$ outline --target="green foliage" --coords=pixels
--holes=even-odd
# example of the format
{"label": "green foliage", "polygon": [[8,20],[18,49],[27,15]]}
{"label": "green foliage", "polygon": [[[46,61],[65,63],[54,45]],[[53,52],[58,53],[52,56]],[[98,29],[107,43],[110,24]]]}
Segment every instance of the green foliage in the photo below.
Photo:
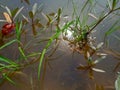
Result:
{"label": "green foliage", "polygon": [[20,52],[23,57],[23,59],[27,61],[27,58],[25,54],[23,49],[20,47],[18,47],[18,48]]}
{"label": "green foliage", "polygon": [[19,24],[19,22],[16,22],[16,30],[15,28],[16,32],[16,36],[18,41],[20,41],[22,29],[23,24],[22,26],[22,20]]}
{"label": "green foliage", "polygon": [[[31,23],[32,25],[31,25],[32,26],[32,32],[33,32],[33,34],[34,36],[37,35],[37,30],[36,30],[36,27],[40,28],[44,26],[40,23],[40,19],[36,18],[36,15],[39,14],[41,11],[42,4],[39,5],[36,3],[33,6],[31,11],[29,11],[29,16],[31,20]],[[29,20],[27,19],[27,20]],[[24,17],[25,17],[25,16]],[[25,18],[26,19],[26,18]]]}
{"label": "green foliage", "polygon": [[32,11],[29,12],[29,16],[32,20],[34,16]]}
{"label": "green foliage", "polygon": [[6,47],[11,45],[12,44],[17,41],[16,39],[14,40],[10,40],[12,41],[8,42],[5,44],[1,46],[0,45],[0,50]]}
{"label": "green foliage", "polygon": [[74,21],[72,21],[67,23],[60,29],[61,28],[57,28],[56,32],[52,37],[51,35],[50,39],[45,47],[42,52],[41,55],[39,62],[38,71],[38,77],[40,80],[40,75],[43,61],[45,54],[47,51],[47,50],[53,42],[53,41],[57,39],[61,33],[65,31],[68,27],[74,23]]}
{"label": "green foliage", "polygon": [[114,10],[116,6],[117,2],[117,0],[113,0],[112,3],[112,10]]}
{"label": "green foliage", "polygon": [[[1,55],[0,56],[0,62],[1,60],[0,66],[0,70],[3,76],[6,79],[10,82],[14,84],[16,84],[11,80],[9,76],[9,72],[13,72],[20,68],[30,64],[36,61],[39,61],[38,70],[38,77],[40,80],[41,68],[42,70],[43,60],[44,60],[49,48],[53,45],[51,44],[56,44],[55,41],[59,40],[60,35],[66,34],[69,29],[71,33],[72,32],[73,39],[72,40],[61,38],[68,42],[68,46],[72,49],[81,54],[83,54],[87,62],[87,65],[83,66],[84,65],[81,65],[76,69],[87,70],[89,69],[89,76],[93,78],[93,71],[101,72],[105,72],[105,71],[100,69],[94,68],[96,64],[103,60],[106,56],[105,54],[97,55],[98,54],[97,52],[103,44],[104,43],[100,43],[94,47],[93,42],[90,38],[92,38],[92,31],[94,31],[96,27],[108,17],[111,13],[115,14],[115,11],[120,10],[120,7],[117,7],[118,0],[107,0],[108,4],[107,13],[105,14],[104,10],[98,17],[94,11],[93,11],[96,0],[87,0],[85,1],[83,7],[81,8],[80,15],[77,9],[78,9],[75,5],[75,4],[72,0],[73,8],[73,15],[72,20],[67,20],[67,22],[62,22],[62,26],[61,23],[62,13],[63,9],[59,8],[56,12],[57,13],[54,12],[47,14],[42,13],[43,17],[47,20],[47,22],[44,26],[40,21],[40,20],[41,19],[36,16],[39,15],[41,11],[42,4],[38,5],[36,2],[32,7],[32,10],[28,11],[28,17],[22,14],[23,18],[19,20],[17,17],[20,15],[24,7],[18,8],[18,7],[12,10],[6,6],[2,6],[7,12],[10,16],[15,24],[15,33],[16,37],[13,37],[14,39],[11,38],[10,41],[4,43],[4,45],[0,46],[0,50],[2,50],[7,47],[8,47],[14,43],[18,44],[17,48],[19,52],[19,58],[17,58],[17,62],[16,64],[16,60],[12,60],[8,58]],[[44,41],[39,38],[40,34],[43,34],[38,29],[46,30],[52,27],[53,25],[54,27],[54,31],[51,36],[47,39],[47,43],[43,49],[41,50],[43,51],[38,50],[36,53],[35,51],[29,52],[29,49],[33,50],[32,49],[29,45],[33,45],[33,48],[36,48],[35,44],[38,39],[40,39],[40,41]],[[25,26],[27,26],[27,25],[31,26],[33,34],[36,37],[29,37],[33,40],[26,42],[27,40],[23,42],[23,39],[21,39],[22,35],[27,33],[27,28],[29,31],[29,28]],[[107,36],[111,34],[117,30],[119,30],[120,26],[118,26],[119,20],[115,22],[105,34]],[[119,90],[119,81],[120,83],[119,77],[118,77],[115,84],[117,90]],[[104,88],[105,87],[96,85],[96,90],[104,90]],[[94,18],[95,20],[89,24],[90,17]],[[25,2],[29,4],[29,0],[24,0]],[[95,54],[97,56],[94,58],[98,57],[97,59],[93,59]],[[36,59],[31,62],[32,61],[30,61],[33,57]],[[26,22],[28,23],[24,24],[24,20],[28,21]],[[22,59],[25,61],[21,62],[21,60]],[[6,72],[2,72],[2,71],[6,70]],[[0,21],[4,21],[5,20],[0,20]],[[14,20],[17,19],[16,21]],[[39,45],[40,47],[40,42]]]}
{"label": "green foliage", "polygon": [[4,8],[10,16],[13,21],[16,19],[16,18],[20,13],[23,9],[25,7],[18,8],[18,7],[12,10],[8,7],[7,6],[3,6],[2,4],[2,8]]}
{"label": "green foliage", "polygon": [[17,66],[19,65],[17,64],[11,60],[7,58],[0,55],[0,60],[1,62],[5,62],[5,63]]}
{"label": "green foliage", "polygon": [[118,76],[115,82],[115,86],[116,90],[120,90],[120,73],[118,71]]}
{"label": "green foliage", "polygon": [[118,25],[117,25],[120,21],[120,20],[117,20],[110,28],[105,34],[107,36],[120,29],[120,26]]}
{"label": "green foliage", "polygon": [[25,7],[20,7],[22,8],[16,9],[15,13],[13,13],[11,14],[15,16],[12,16],[14,21],[15,19],[20,13],[23,9]]}
{"label": "green foliage", "polygon": [[4,79],[8,80],[8,81],[14,85],[16,85],[16,84],[13,80],[12,81],[10,77],[7,77],[9,76],[5,73],[2,74],[4,75],[2,75]]}
{"label": "green foliage", "polygon": [[22,3],[23,1],[27,3],[29,5],[30,4],[30,0],[21,0]]}
{"label": "green foliage", "polygon": [[37,10],[38,6],[36,2],[33,6],[32,10],[33,16],[37,13]]}

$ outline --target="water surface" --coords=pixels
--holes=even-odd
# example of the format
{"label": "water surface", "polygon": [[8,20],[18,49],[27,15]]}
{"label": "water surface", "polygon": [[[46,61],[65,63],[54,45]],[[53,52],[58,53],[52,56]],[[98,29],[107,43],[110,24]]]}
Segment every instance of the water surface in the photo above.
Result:
{"label": "water surface", "polygon": [[[104,90],[115,90],[114,85],[115,80],[116,78],[116,74],[113,70],[118,61],[117,59],[110,55],[107,56],[107,58],[96,65],[96,68],[99,68],[106,71],[105,73],[95,72],[94,73],[94,79],[90,79],[88,75],[88,71],[86,70],[78,70],[75,68],[81,64],[86,65],[86,61],[83,56],[77,53],[73,53],[69,48],[67,44],[62,41],[61,40],[60,46],[57,50],[57,53],[52,57],[60,57],[58,58],[49,60],[49,59],[44,61],[41,76],[41,80],[39,81],[37,77],[38,66],[38,62],[34,64],[28,66],[21,71],[23,72],[22,74],[18,72],[11,78],[18,84],[14,86],[7,81],[6,81],[0,86],[0,90],[95,90],[95,86],[97,85],[102,86],[106,89]],[[43,4],[43,12],[45,13],[56,12],[58,8],[63,8],[63,14],[65,15],[69,15],[71,16],[73,12],[73,5],[71,1],[69,0],[63,0],[65,1],[57,0],[30,0],[30,3],[32,4],[29,5],[24,2],[25,3],[21,3],[20,0],[14,0],[14,2],[12,2],[9,0],[2,0],[0,3],[6,5],[10,8],[12,9],[12,8],[24,6],[25,7],[23,11],[24,14],[26,14],[26,10],[29,11],[34,3]],[[104,33],[110,26],[113,22],[111,21],[118,19],[119,17],[118,18],[117,16],[110,20],[109,19],[110,23],[105,23],[108,21],[106,20],[102,23],[96,28],[97,32],[96,31],[95,35],[97,38],[97,43],[103,41]],[[2,51],[4,55],[5,56],[13,59],[17,58],[17,51],[13,50],[16,48],[12,47],[12,46],[7,48]],[[110,47],[111,47],[116,50],[119,48],[120,48],[120,44],[118,45],[119,42],[114,38],[111,35],[110,40]],[[77,8],[81,8],[84,2],[81,0],[73,0]],[[29,50],[32,51],[41,51],[43,46],[47,43],[43,43],[43,45],[39,46],[34,49]],[[48,37],[50,33],[47,33],[47,35],[44,31],[43,35],[41,32],[41,37]],[[104,3],[104,0],[100,0],[99,2],[101,6],[101,3]],[[102,9],[99,5],[96,9],[100,10]],[[0,8],[1,11],[0,16],[2,16],[2,11],[4,11],[4,10]],[[27,36],[29,42],[30,38],[31,34]],[[40,15],[40,17],[42,17],[41,14]],[[37,16],[38,18],[39,16],[39,15]],[[9,54],[7,53],[8,51],[9,53]]]}

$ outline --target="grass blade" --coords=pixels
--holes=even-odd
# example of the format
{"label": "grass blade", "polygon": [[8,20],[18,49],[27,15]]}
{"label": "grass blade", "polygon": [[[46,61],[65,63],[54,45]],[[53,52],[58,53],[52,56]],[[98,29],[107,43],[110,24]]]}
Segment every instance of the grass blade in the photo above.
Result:
{"label": "grass blade", "polygon": [[107,0],[108,4],[110,10],[112,10],[112,6],[110,0]]}
{"label": "grass blade", "polygon": [[0,61],[3,62],[10,64],[17,65],[16,63],[9,59],[0,55]]}
{"label": "grass blade", "polygon": [[65,24],[61,30],[58,28],[57,27],[57,32],[52,36],[43,50],[41,54],[40,61],[39,59],[40,63],[39,61],[38,72],[38,79],[40,79],[40,74],[42,66],[43,61],[45,54],[47,51],[47,50],[53,41],[53,40],[57,39],[62,32],[64,32],[64,30],[68,28],[70,25],[74,23],[74,20],[70,22]]}
{"label": "grass blade", "polygon": [[23,9],[25,7],[21,7],[17,12],[13,18],[14,21],[15,19]]}
{"label": "grass blade", "polygon": [[10,16],[11,17],[12,17],[11,10],[6,6],[5,8]]}
{"label": "grass blade", "polygon": [[40,60],[38,68],[38,79],[40,79],[40,75],[42,64],[45,54],[47,50],[48,49],[44,49],[41,54]]}
{"label": "grass blade", "polygon": [[120,37],[116,35],[113,35],[116,39],[120,41]]}
{"label": "grass blade", "polygon": [[27,57],[35,57],[33,56],[41,55],[41,53],[32,53],[26,56]]}
{"label": "grass blade", "polygon": [[18,7],[16,8],[15,9],[11,11],[12,16],[13,18],[19,9]]}
{"label": "grass blade", "polygon": [[36,2],[33,6],[32,11],[32,12],[34,16],[37,10],[37,6],[38,6]]}
{"label": "grass blade", "polygon": [[22,28],[23,24],[22,26],[22,20],[19,25],[17,21],[16,26],[16,32],[17,40],[20,41],[21,32]]}
{"label": "grass blade", "polygon": [[118,76],[116,81],[115,82],[115,86],[116,90],[120,90],[120,72],[118,72]]}
{"label": "grass blade", "polygon": [[14,85],[16,85],[16,83],[12,80],[4,73],[3,76],[4,78]]}
{"label": "grass blade", "polygon": [[20,47],[18,47],[19,50],[24,59],[27,60],[27,58],[22,48]]}
{"label": "grass blade", "polygon": [[115,9],[117,0],[113,0],[112,5],[112,10],[114,10]]}
{"label": "grass blade", "polygon": [[16,42],[18,40],[15,39],[11,41],[0,47],[0,50]]}
{"label": "grass blade", "polygon": [[89,0],[87,0],[83,6],[81,10],[81,14],[87,6],[89,2]]}
{"label": "grass blade", "polygon": [[119,23],[120,19],[116,21],[105,34],[107,36],[111,34],[115,31],[119,29],[120,28],[119,24],[116,28],[115,26]]}

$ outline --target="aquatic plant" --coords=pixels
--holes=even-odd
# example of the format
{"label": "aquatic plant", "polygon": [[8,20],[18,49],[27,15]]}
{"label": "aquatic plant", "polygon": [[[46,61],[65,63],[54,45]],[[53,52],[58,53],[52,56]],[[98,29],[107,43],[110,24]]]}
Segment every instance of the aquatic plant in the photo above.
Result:
{"label": "aquatic plant", "polygon": [[[77,52],[84,55],[84,56],[87,61],[87,66],[81,65],[77,67],[77,69],[86,70],[86,69],[90,69],[89,74],[89,76],[93,78],[93,74],[90,72],[94,71],[92,70],[100,72],[104,72],[104,70],[102,70],[92,68],[100,61],[98,60],[97,63],[94,63],[94,60],[92,59],[94,56],[95,54],[97,57],[97,54],[100,48],[103,44],[103,42],[97,45],[96,46],[95,40],[96,42],[95,38],[97,38],[93,36],[95,32],[95,28],[107,18],[110,14],[114,13],[114,14],[118,12],[114,12],[119,10],[120,10],[120,9],[119,5],[117,5],[119,1],[115,0],[109,1],[111,0],[108,0],[108,8],[107,6],[108,11],[106,12],[102,11],[102,13],[98,18],[98,16],[96,17],[93,13],[92,11],[93,9],[91,5],[89,8],[86,6],[89,4],[89,0],[86,1],[85,4],[81,10],[80,15],[77,11],[77,9],[74,4],[73,0],[72,0],[74,12],[73,10],[73,17],[74,23],[71,25],[65,30],[64,31],[62,35],[63,38],[62,39],[68,42],[69,47],[70,47],[73,52]],[[114,31],[119,30],[119,25],[117,25],[119,22],[119,20],[117,20],[105,34],[105,37],[109,35],[114,32]],[[102,53],[104,54],[99,55],[98,59],[101,61],[101,59],[104,59],[107,54],[106,54]],[[94,21],[89,24],[88,25],[89,17],[91,17],[95,19],[95,21]],[[92,4],[94,8],[96,4],[94,4],[96,3]],[[88,8],[87,12],[87,14],[85,10],[87,9]],[[69,20],[66,21],[69,22]],[[84,14],[85,11],[85,16]],[[63,26],[64,28],[64,23]]]}
{"label": "aquatic plant", "polygon": [[26,2],[28,4],[30,4],[30,0],[21,0],[21,3]]}
{"label": "aquatic plant", "polygon": [[115,82],[115,86],[116,90],[120,90],[120,73],[118,71],[118,76]]}
{"label": "aquatic plant", "polygon": [[40,14],[41,10],[42,12],[42,4],[38,5],[39,4],[35,3],[32,8],[33,9],[29,11],[28,14],[29,17],[27,17],[24,15],[22,15],[24,19],[24,23],[27,24],[29,24],[31,26],[32,30],[34,36],[37,35],[37,31],[36,28],[40,28],[39,29],[44,27],[41,23],[39,18],[37,18],[37,15]]}
{"label": "aquatic plant", "polygon": [[[25,48],[26,46],[29,42],[28,41],[26,45],[25,45],[22,39],[21,39],[23,34],[24,34],[25,31],[24,26],[26,23],[23,22],[24,18],[23,17],[20,21],[19,18],[17,18],[20,13],[24,7],[18,8],[13,9],[15,10],[11,10],[6,6],[0,5],[7,11],[4,14],[6,20],[0,20],[2,22],[7,22],[9,24],[14,23],[15,25],[14,30],[12,31],[13,33],[11,33],[11,31],[7,33],[7,35],[6,35],[3,32],[2,34],[3,30],[2,31],[1,39],[0,43],[2,43],[2,45],[0,47],[0,51],[4,51],[5,48],[9,47],[14,44],[17,44],[16,50],[18,50],[19,56],[18,58],[14,60],[15,59],[9,59],[9,58],[4,56],[4,54],[0,56],[0,61],[1,61],[0,65],[1,75],[1,79],[0,77],[1,82],[0,83],[1,83],[5,80],[7,80],[11,82],[13,84],[14,84],[16,83],[9,78],[18,71],[22,69],[26,66],[37,61],[39,57],[38,56],[42,53],[38,52],[34,52],[28,53],[26,52],[26,48]],[[4,27],[4,32],[8,30],[12,30],[14,28],[10,29],[12,28],[5,28]],[[37,58],[32,59],[35,55],[36,57]],[[13,34],[13,35],[8,37],[8,35],[10,35]],[[7,38],[8,40],[6,41],[5,39]],[[4,35],[4,36],[3,38],[3,33]],[[29,58],[29,62],[28,60]],[[33,11],[34,13],[34,10]]]}
{"label": "aquatic plant", "polygon": [[[103,53],[102,53],[101,49],[104,44],[104,42],[102,42],[96,43],[96,38],[94,35],[97,31],[95,32],[96,27],[101,23],[111,14],[118,14],[114,11],[116,11],[120,10],[120,8],[118,4],[117,6],[118,0],[107,0],[108,2],[107,8],[107,12],[101,11],[103,12],[99,16],[95,15],[93,11],[92,12],[93,7],[97,4],[92,2],[95,0],[87,0],[84,5],[81,9],[80,14],[77,12],[77,8],[76,8],[74,3],[72,0],[73,8],[73,14],[72,16],[66,15],[69,17],[67,18],[72,17],[72,20],[66,19],[68,20],[62,21],[63,18],[65,18],[62,14],[63,9],[59,8],[56,12],[53,12],[46,14],[44,12],[40,12],[42,11],[42,4],[39,5],[36,3],[33,5],[32,10],[28,11],[28,18],[27,15],[21,15],[21,11],[22,11],[24,7],[18,8],[13,9],[15,10],[11,10],[6,6],[1,5],[6,11],[4,14],[6,20],[0,20],[1,22],[5,22],[10,23],[10,28],[3,27],[4,34],[6,34],[5,30],[7,30],[7,34],[11,34],[12,30],[14,31],[13,33],[15,37],[10,36],[9,40],[4,42],[0,47],[0,50],[3,50],[13,44],[17,44],[16,48],[18,51],[18,58],[14,60],[15,59],[10,59],[6,57],[3,55],[0,56],[0,61],[1,61],[0,65],[1,77],[1,83],[3,79],[6,79],[12,83],[15,84],[10,78],[11,74],[13,74],[18,71],[20,71],[25,68],[25,67],[34,63],[39,62],[38,69],[38,78],[40,81],[41,70],[44,63],[43,63],[45,59],[48,59],[52,57],[58,47],[58,42],[62,40],[64,40],[65,41],[72,52],[76,52],[80,54],[81,55],[83,55],[86,61],[86,66],[81,64],[75,68],[79,69],[77,70],[88,70],[89,76],[89,77],[93,79],[94,78],[93,71],[100,72],[105,72],[104,70],[100,69],[97,68],[96,65],[105,58],[107,54]],[[115,25],[119,23],[119,20],[115,22],[105,34],[106,37],[114,32],[120,28],[120,27]],[[47,39],[42,40],[39,35],[43,33],[42,32],[50,28],[51,30],[51,36],[47,37]],[[31,28],[33,36],[28,41],[23,38],[23,37],[26,33],[30,33],[26,30],[30,28],[25,27],[28,26],[26,25],[31,26]],[[37,47],[34,45],[37,45],[43,47],[39,44],[44,41],[46,41],[46,45],[41,49],[43,50],[30,51],[28,50]],[[45,18],[46,22],[45,24],[41,24],[40,17],[36,16],[39,14],[41,15]],[[102,90],[105,88],[97,86],[96,85],[96,90]],[[93,22],[89,23],[89,18],[91,17],[94,19]],[[51,45],[52,46],[56,44],[56,47],[51,49]],[[26,2],[29,4],[29,0],[23,0]],[[17,19],[19,15],[23,19]],[[5,39],[1,36],[2,39],[1,42]],[[86,5],[90,4],[90,6],[89,7]],[[16,24],[13,27],[12,24]],[[116,88],[117,86],[119,84],[116,84]],[[85,11],[87,10],[88,12]],[[51,27],[53,26],[54,28]],[[32,45],[34,46],[29,46]],[[48,53],[49,50],[49,55]]]}
{"label": "aquatic plant", "polygon": [[74,21],[67,23],[66,24],[63,28],[58,28],[57,27],[56,32],[52,37],[51,35],[50,39],[47,44],[43,50],[41,54],[39,65],[38,70],[38,78],[40,78],[40,73],[43,61],[45,54],[47,50],[53,42],[55,40],[57,40],[61,33],[65,31],[63,30],[66,30],[73,22]]}

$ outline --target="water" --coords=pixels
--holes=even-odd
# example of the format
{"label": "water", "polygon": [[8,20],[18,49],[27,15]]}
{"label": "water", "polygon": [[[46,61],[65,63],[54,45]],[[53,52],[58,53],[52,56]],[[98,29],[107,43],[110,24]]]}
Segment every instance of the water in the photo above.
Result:
{"label": "water", "polygon": [[[47,60],[47,58],[44,62],[41,74],[40,82],[37,77],[38,67],[38,62],[31,65],[29,65],[20,71],[15,74],[10,78],[18,84],[13,86],[10,82],[6,81],[0,85],[0,90],[95,90],[95,86],[97,85],[102,86],[107,90],[115,90],[114,85],[115,80],[116,78],[116,74],[113,70],[118,61],[117,59],[110,55],[108,55],[106,59],[97,64],[95,67],[106,71],[105,73],[95,72],[93,70],[94,75],[94,79],[90,79],[89,76],[89,70],[77,70],[76,67],[77,67],[81,64],[86,65],[86,61],[83,56],[77,53],[73,53],[69,48],[67,44],[63,41],[61,41],[60,44],[59,49],[58,47],[57,52],[52,58],[54,59]],[[9,0],[2,0],[0,3],[6,5],[11,8],[19,7],[23,6],[25,7],[22,13],[26,15],[26,10],[28,11],[30,10],[32,5],[35,3],[43,4],[43,12],[45,13],[56,12],[59,7],[63,8],[63,14],[66,15],[72,15],[73,9],[73,5],[70,0],[63,0],[65,1],[57,0],[30,0],[31,5],[27,5],[25,2],[21,4],[20,0],[16,0],[13,2]],[[106,19],[104,22],[99,25],[96,29],[97,31],[94,36],[97,36],[97,43],[103,41],[104,33],[111,23],[104,25],[107,21]],[[5,56],[10,58],[13,59],[17,58],[19,54],[17,54],[16,48],[12,47],[15,45],[5,48],[3,52],[2,50],[1,53]],[[111,36],[110,39],[113,38],[110,42],[110,47],[111,47],[116,50],[120,47],[118,44],[119,43],[116,39]],[[31,47],[30,52],[37,51],[41,51],[44,46],[47,43],[44,43],[40,46],[36,46],[36,48],[32,48]],[[77,8],[81,8],[84,2],[81,0],[73,0]],[[44,38],[45,35],[47,37],[51,35],[51,33],[45,33],[44,31],[44,35],[42,34],[41,33],[38,39],[36,39],[32,41],[33,43],[37,42],[39,38],[43,38]],[[27,40],[28,42],[31,38],[31,34],[27,36]],[[119,18],[117,16],[113,18],[115,19],[110,20],[110,22]],[[98,7],[95,9],[101,10],[104,8]],[[1,11],[0,16],[2,16],[2,11],[4,11],[4,10],[0,8]],[[104,2],[104,0],[100,0],[100,4]],[[55,57],[59,57],[55,59],[54,60]],[[9,54],[7,53],[9,50]],[[40,15],[42,18],[41,13]],[[99,13],[99,12],[100,11],[96,12]],[[8,50],[7,52],[5,51]]]}

